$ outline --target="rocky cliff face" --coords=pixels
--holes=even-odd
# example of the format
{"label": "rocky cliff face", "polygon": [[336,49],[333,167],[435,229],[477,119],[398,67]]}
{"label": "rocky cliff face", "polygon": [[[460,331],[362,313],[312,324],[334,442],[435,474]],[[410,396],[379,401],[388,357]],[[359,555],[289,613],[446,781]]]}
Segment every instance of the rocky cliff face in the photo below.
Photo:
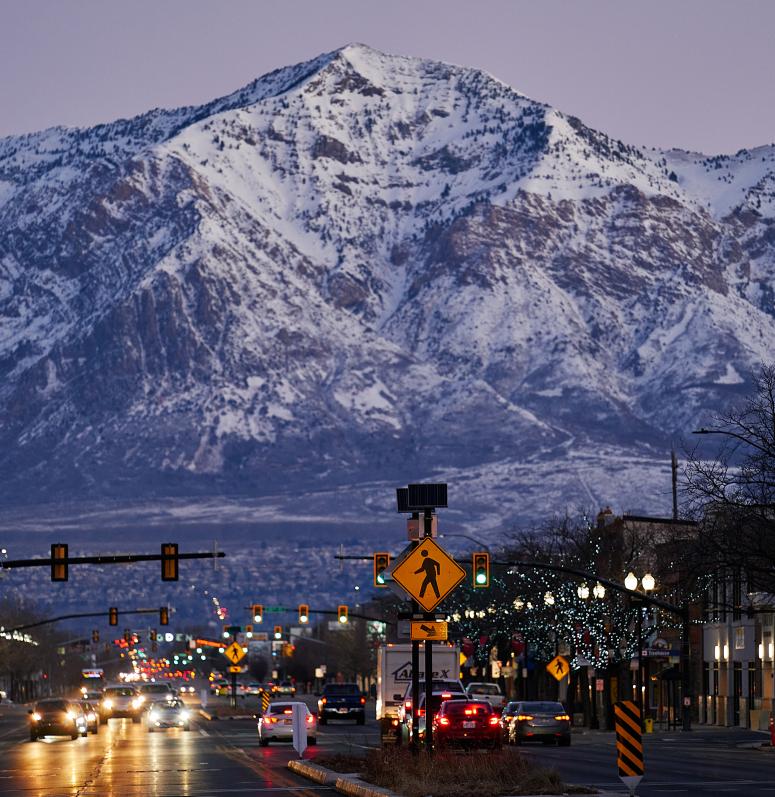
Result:
{"label": "rocky cliff face", "polygon": [[[475,70],[383,54],[357,44],[274,73],[208,106],[162,111],[89,129],[56,129],[0,140],[0,468],[5,502],[28,503],[43,498],[281,492],[311,486],[488,472],[501,491],[520,491],[533,463],[555,477],[551,509],[564,500],[617,501],[604,467],[618,469],[622,457],[648,465],[702,417],[744,393],[750,368],[772,359],[775,336],[775,146],[711,158],[693,153],[639,149],[609,138]],[[631,509],[653,509],[668,490],[618,483]],[[545,493],[526,512],[550,509]],[[594,452],[599,468],[578,465]]]}

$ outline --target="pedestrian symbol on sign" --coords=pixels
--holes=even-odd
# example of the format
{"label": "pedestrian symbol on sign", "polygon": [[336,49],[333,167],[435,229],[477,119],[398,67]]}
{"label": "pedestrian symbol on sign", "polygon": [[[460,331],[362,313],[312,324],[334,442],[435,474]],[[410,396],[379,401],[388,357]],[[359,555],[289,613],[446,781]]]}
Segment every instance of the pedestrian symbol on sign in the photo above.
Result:
{"label": "pedestrian symbol on sign", "polygon": [[558,655],[546,666],[546,670],[559,682],[569,674],[569,662],[562,656]]}
{"label": "pedestrian symbol on sign", "polygon": [[415,575],[424,572],[425,576],[420,591],[420,599],[424,596],[427,587],[431,586],[438,600],[440,595],[436,579],[438,574],[441,572],[441,567],[439,562],[431,558],[427,550],[422,550],[421,554],[423,561],[419,569],[414,572]]}

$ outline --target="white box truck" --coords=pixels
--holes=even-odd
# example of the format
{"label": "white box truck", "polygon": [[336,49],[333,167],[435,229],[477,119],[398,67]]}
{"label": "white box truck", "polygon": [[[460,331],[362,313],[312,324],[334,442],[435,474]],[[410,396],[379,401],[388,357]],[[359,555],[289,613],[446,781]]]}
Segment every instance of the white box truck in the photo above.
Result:
{"label": "white box truck", "polygon": [[[385,644],[378,649],[377,668],[376,719],[380,720],[387,717],[395,717],[403,695],[412,678],[411,644]],[[456,680],[460,677],[459,647],[440,643],[433,646],[433,675],[435,679]],[[420,645],[420,678],[424,680],[424,645]]]}

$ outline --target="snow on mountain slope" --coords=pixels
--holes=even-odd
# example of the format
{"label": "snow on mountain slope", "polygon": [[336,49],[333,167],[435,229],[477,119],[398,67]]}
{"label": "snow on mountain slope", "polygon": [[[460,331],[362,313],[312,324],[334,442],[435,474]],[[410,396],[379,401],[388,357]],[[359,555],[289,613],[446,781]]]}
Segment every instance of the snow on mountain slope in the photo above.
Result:
{"label": "snow on mountain slope", "polygon": [[[22,503],[40,496],[119,496],[274,492],[301,484],[349,484],[372,478],[405,480],[405,473],[491,471],[489,463],[538,461],[568,483],[568,496],[606,494],[605,467],[578,464],[625,450],[648,463],[701,418],[745,392],[751,368],[771,359],[775,325],[774,146],[720,158],[631,147],[521,94],[481,71],[350,46],[260,78],[240,91],[201,107],[162,111],[85,130],[55,129],[0,141],[0,406],[2,416],[0,472],[14,490],[4,500]],[[644,493],[642,511],[664,496]],[[513,479],[528,479],[529,469],[512,468]]]}

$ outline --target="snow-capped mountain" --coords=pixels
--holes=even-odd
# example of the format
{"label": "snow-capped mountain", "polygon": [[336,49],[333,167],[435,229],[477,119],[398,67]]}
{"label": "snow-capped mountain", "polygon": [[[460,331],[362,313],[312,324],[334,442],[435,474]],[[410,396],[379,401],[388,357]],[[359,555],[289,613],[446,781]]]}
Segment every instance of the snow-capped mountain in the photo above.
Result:
{"label": "snow-capped mountain", "polygon": [[514,504],[514,515],[547,513],[573,502],[611,502],[630,509],[664,511],[670,486],[632,473],[658,473],[674,438],[748,390],[748,374],[762,361],[772,361],[775,320],[775,145],[718,157],[638,148],[611,138],[479,71],[352,45],[265,76],[233,94],[203,106],[164,110],[87,129],[55,129],[0,140],[0,466],[6,504],[72,498],[291,493],[384,479],[386,483],[446,476],[481,483],[478,499],[495,489]]}

